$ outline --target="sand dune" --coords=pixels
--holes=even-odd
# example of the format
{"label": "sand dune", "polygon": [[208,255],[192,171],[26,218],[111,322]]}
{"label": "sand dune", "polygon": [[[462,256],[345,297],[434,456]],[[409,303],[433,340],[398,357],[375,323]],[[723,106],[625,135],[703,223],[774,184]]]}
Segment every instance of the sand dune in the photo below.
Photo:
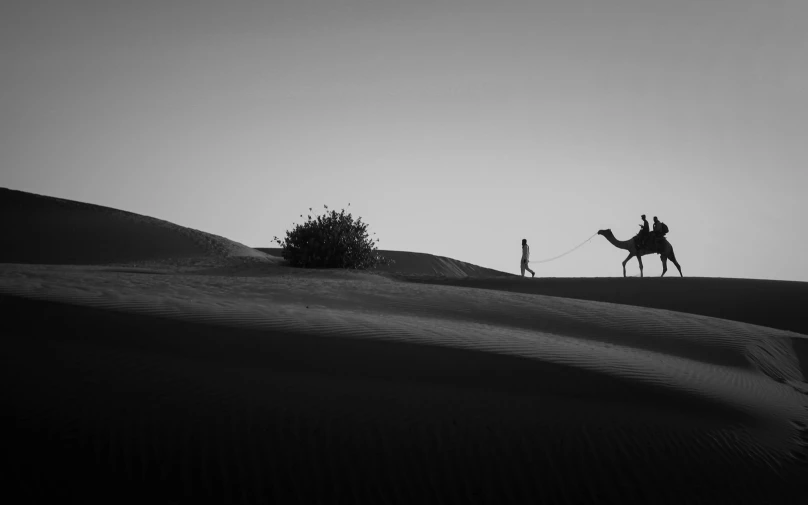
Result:
{"label": "sand dune", "polygon": [[266,258],[265,254],[222,237],[184,227],[162,220],[106,207],[18,191],[0,188],[0,234],[4,240],[0,251],[0,263],[85,264],[119,263],[213,257],[241,257]]}
{"label": "sand dune", "polygon": [[[480,278],[499,277],[508,277],[513,275],[507,273],[482,267],[450,258],[424,253],[386,250],[379,250],[381,254],[395,262],[389,265],[379,265],[373,270],[382,273],[402,274],[412,276],[436,277],[450,279],[462,279],[470,277]],[[274,257],[281,257],[282,253],[280,248],[255,248]]]}
{"label": "sand dune", "polygon": [[60,485],[79,494],[90,488],[105,497],[115,492],[80,475],[103,475],[107,486],[190,503],[207,500],[252,503],[271,501],[310,503],[337,497],[352,503],[470,502],[643,503],[792,503],[805,489],[807,402],[802,335],[684,313],[554,297],[377,280],[281,277],[231,278],[219,276],[146,274],[17,266],[3,270],[3,333],[7,335],[6,381],[21,385],[7,393],[6,403],[25,426],[16,430],[17,482],[27,482],[44,467],[65,479]]}
{"label": "sand dune", "polygon": [[447,279],[407,277],[407,281],[533,294],[606,302],[684,312],[743,322],[801,333],[808,335],[808,317],[804,308],[808,306],[808,283],[749,279],[699,278],[539,278],[528,281],[519,277]]}
{"label": "sand dune", "polygon": [[[422,253],[394,251],[380,251],[386,256],[396,260],[394,265],[377,267],[374,272],[385,274],[402,281],[572,298],[678,311],[743,322],[801,333],[808,335],[808,319],[803,308],[808,306],[808,283],[749,279],[701,278],[684,278],[528,278],[481,267],[460,261]],[[282,253],[280,248],[258,248],[278,259]],[[254,269],[234,268],[226,271],[233,275],[240,271],[255,274],[260,272]]]}
{"label": "sand dune", "polygon": [[[804,503],[808,492],[808,336],[779,327],[773,316],[765,327],[742,318],[764,318],[749,307],[804,293],[805,287],[780,283],[738,282],[735,302],[748,305],[736,310],[697,296],[687,300],[685,286],[725,290],[723,279],[645,279],[538,280],[506,277],[455,260],[439,261],[425,254],[399,253],[399,274],[290,269],[279,262],[234,261],[225,257],[179,268],[159,260],[136,268],[114,259],[104,265],[0,264],[0,334],[4,336],[3,393],[7,489],[37,503],[101,501],[119,503],[733,503]],[[801,308],[787,304],[778,317],[800,329]],[[110,212],[94,210],[101,226]]]}

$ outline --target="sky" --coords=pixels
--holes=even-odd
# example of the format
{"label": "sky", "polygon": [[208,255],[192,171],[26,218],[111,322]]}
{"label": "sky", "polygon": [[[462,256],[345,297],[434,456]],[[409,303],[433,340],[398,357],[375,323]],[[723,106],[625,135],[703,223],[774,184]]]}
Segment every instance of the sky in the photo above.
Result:
{"label": "sky", "polygon": [[[494,0],[300,0],[211,2],[206,0],[5,0],[0,6],[0,187],[83,201],[148,215],[264,248],[313,209],[345,207],[368,223],[384,249],[432,253],[517,274],[523,237],[529,241],[532,261],[558,256],[608,227],[623,241],[638,232],[641,214],[658,217],[670,227],[669,239],[686,276],[755,278],[808,281],[808,263],[803,259],[808,173],[808,3],[803,0]],[[621,275],[625,253],[598,236],[571,254],[533,267],[543,277],[604,277]],[[644,258],[645,275],[660,275],[662,262],[656,256]],[[627,272],[638,275],[636,259]]]}

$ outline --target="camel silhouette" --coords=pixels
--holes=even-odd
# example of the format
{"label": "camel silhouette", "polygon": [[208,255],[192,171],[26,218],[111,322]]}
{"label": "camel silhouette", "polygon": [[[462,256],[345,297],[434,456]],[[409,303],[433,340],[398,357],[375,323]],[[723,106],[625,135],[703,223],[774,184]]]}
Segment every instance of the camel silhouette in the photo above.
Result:
{"label": "camel silhouette", "polygon": [[643,277],[643,264],[640,256],[650,254],[660,254],[663,268],[662,277],[667,271],[667,260],[670,259],[683,277],[680,265],[675,258],[674,252],[671,244],[664,237],[657,243],[653,244],[649,244],[638,250],[636,246],[633,238],[625,241],[620,241],[616,239],[610,229],[598,230],[598,235],[604,236],[611,244],[620,249],[628,250],[629,256],[622,262],[623,268],[623,274],[626,278],[626,272],[625,268],[626,264],[632,257],[636,256],[638,260],[641,274]]}

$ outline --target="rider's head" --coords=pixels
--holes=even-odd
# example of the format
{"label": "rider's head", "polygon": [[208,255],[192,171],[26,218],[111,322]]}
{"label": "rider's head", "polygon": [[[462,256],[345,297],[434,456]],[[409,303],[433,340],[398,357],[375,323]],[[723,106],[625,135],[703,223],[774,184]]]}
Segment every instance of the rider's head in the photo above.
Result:
{"label": "rider's head", "polygon": [[654,222],[658,222],[658,218],[655,216],[654,215],[653,220]]}
{"label": "rider's head", "polygon": [[527,243],[526,239],[522,239],[522,245],[526,245]]}
{"label": "rider's head", "polygon": [[646,219],[646,215],[644,214],[640,216],[642,217],[641,218],[644,220]]}

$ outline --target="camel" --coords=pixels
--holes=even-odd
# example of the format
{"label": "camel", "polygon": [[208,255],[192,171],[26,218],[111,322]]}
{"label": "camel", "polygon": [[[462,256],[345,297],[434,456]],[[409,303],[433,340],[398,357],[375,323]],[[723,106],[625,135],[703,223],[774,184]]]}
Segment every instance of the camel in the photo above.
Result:
{"label": "camel", "polygon": [[663,237],[660,244],[650,244],[637,251],[635,244],[634,238],[624,241],[618,241],[614,236],[610,229],[598,231],[598,235],[604,236],[611,244],[620,249],[628,250],[629,256],[622,262],[623,268],[623,274],[626,278],[626,264],[632,257],[636,256],[638,260],[640,269],[641,277],[643,276],[643,264],[640,256],[657,253],[661,255],[663,269],[662,276],[664,276],[667,270],[667,260],[670,259],[679,271],[681,277],[683,277],[681,267],[675,258],[673,249],[670,243]]}

